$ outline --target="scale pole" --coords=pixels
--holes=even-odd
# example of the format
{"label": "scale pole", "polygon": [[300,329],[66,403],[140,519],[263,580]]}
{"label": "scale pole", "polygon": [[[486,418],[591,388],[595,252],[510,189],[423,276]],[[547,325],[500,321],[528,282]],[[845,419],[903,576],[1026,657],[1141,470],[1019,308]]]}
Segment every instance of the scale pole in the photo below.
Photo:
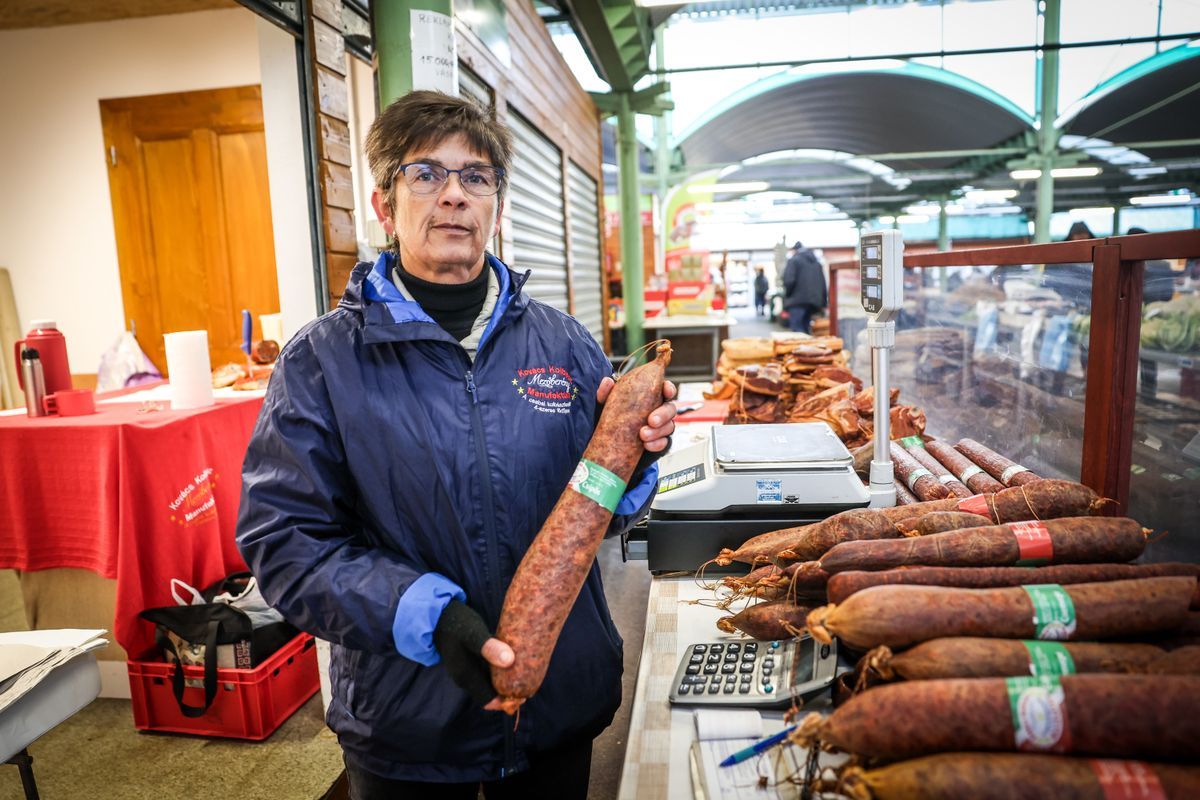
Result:
{"label": "scale pole", "polygon": [[889,364],[890,351],[895,343],[895,321],[879,322],[871,319],[867,325],[868,341],[872,349],[873,363],[874,405],[874,456],[870,468],[870,507],[874,508],[894,506],[896,501],[894,481],[894,466],[890,457],[890,397]]}
{"label": "scale pole", "polygon": [[894,506],[896,501],[893,466],[890,456],[890,405],[889,352],[895,345],[895,320],[903,307],[903,239],[898,230],[860,234],[859,252],[860,300],[869,317],[867,328],[868,342],[872,352],[874,404],[874,457],[871,463],[868,489],[871,508]]}

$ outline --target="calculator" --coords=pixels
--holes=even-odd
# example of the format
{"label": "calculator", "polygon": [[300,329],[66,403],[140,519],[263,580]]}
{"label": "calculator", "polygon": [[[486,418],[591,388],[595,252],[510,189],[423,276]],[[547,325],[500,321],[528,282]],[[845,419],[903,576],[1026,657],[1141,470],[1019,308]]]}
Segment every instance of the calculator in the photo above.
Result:
{"label": "calculator", "polygon": [[669,697],[671,704],[766,708],[785,708],[796,702],[803,704],[828,690],[836,676],[847,668],[839,668],[836,639],[832,644],[818,644],[807,634],[798,640],[759,641],[753,640],[697,643],[688,648],[677,670]]}

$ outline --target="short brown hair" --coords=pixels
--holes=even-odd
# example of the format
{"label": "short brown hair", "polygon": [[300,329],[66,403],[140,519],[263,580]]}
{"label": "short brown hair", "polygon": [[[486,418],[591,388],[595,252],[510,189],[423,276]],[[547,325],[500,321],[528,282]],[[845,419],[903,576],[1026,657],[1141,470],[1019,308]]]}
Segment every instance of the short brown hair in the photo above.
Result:
{"label": "short brown hair", "polygon": [[394,176],[408,154],[457,134],[462,134],[472,149],[488,157],[491,164],[504,170],[499,193],[502,198],[507,184],[506,176],[512,159],[512,137],[507,127],[497,119],[494,108],[485,109],[470,97],[455,97],[436,91],[418,90],[400,97],[380,113],[369,128],[365,142],[366,157],[376,186],[382,191],[388,208],[394,210]]}

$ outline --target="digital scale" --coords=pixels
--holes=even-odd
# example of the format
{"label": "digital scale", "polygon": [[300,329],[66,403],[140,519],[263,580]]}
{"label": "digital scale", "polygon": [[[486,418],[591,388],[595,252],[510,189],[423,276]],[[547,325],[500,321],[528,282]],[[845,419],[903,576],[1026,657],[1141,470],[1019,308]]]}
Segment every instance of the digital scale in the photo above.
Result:
{"label": "digital scale", "polygon": [[[709,440],[666,454],[659,462],[659,487],[645,525],[634,529],[633,536],[644,530],[647,565],[652,572],[696,571],[724,548],[735,549],[748,538],[768,531],[815,522],[851,508],[894,506],[895,495],[889,450],[890,412],[887,401],[875,404],[876,443],[868,487],[855,474],[852,455],[826,423],[714,425]],[[863,235],[860,240],[861,303],[870,316],[868,335],[873,354],[873,375],[881,397],[888,398],[888,355],[895,342],[895,322],[903,302],[903,243],[898,231],[881,231]],[[715,564],[707,564],[706,571],[721,571]],[[745,571],[744,563],[727,568]],[[631,552],[635,543],[626,540]]]}

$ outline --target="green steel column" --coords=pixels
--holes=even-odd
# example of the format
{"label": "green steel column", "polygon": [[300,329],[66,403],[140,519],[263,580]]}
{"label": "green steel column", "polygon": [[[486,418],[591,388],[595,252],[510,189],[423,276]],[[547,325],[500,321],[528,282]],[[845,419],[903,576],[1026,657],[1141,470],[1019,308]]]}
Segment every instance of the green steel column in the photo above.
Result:
{"label": "green steel column", "polygon": [[[1050,241],[1050,223],[1054,202],[1053,198],[1054,182],[1052,171],[1055,163],[1059,133],[1055,126],[1058,102],[1059,76],[1059,49],[1044,49],[1042,53],[1042,61],[1040,69],[1038,151],[1041,174],[1038,180],[1035,225],[1035,242],[1042,243]],[[1060,42],[1061,0],[1045,0],[1045,8],[1043,15],[1043,45],[1056,45]]]}
{"label": "green steel column", "polygon": [[635,114],[630,105],[630,94],[626,92],[615,93],[619,101],[617,134],[619,177],[622,282],[627,352],[632,352],[644,344],[644,276],[639,188],[638,142],[636,137]]}
{"label": "green steel column", "polygon": [[377,67],[377,82],[381,109],[413,89],[412,74],[411,11],[424,10],[437,12],[453,18],[452,0],[389,0],[370,4],[373,20],[373,41]]}
{"label": "green steel column", "polygon": [[946,207],[947,202],[946,198],[939,198],[938,228],[938,235],[937,246],[939,252],[944,252],[949,249],[948,224],[948,219]]}
{"label": "green steel column", "polygon": [[[669,140],[671,128],[671,112],[665,111],[654,118],[656,146],[655,151],[656,191],[659,204],[658,228],[661,234],[655,241],[655,252],[656,264],[665,263],[665,232],[669,230],[666,219],[671,159]],[[665,70],[664,35],[665,23],[655,29],[655,60],[657,69]],[[666,75],[659,75],[659,82],[666,83]]]}
{"label": "green steel column", "polygon": [[1113,207],[1112,235],[1116,236],[1121,234],[1120,228],[1121,220],[1121,206],[1116,202]]}

